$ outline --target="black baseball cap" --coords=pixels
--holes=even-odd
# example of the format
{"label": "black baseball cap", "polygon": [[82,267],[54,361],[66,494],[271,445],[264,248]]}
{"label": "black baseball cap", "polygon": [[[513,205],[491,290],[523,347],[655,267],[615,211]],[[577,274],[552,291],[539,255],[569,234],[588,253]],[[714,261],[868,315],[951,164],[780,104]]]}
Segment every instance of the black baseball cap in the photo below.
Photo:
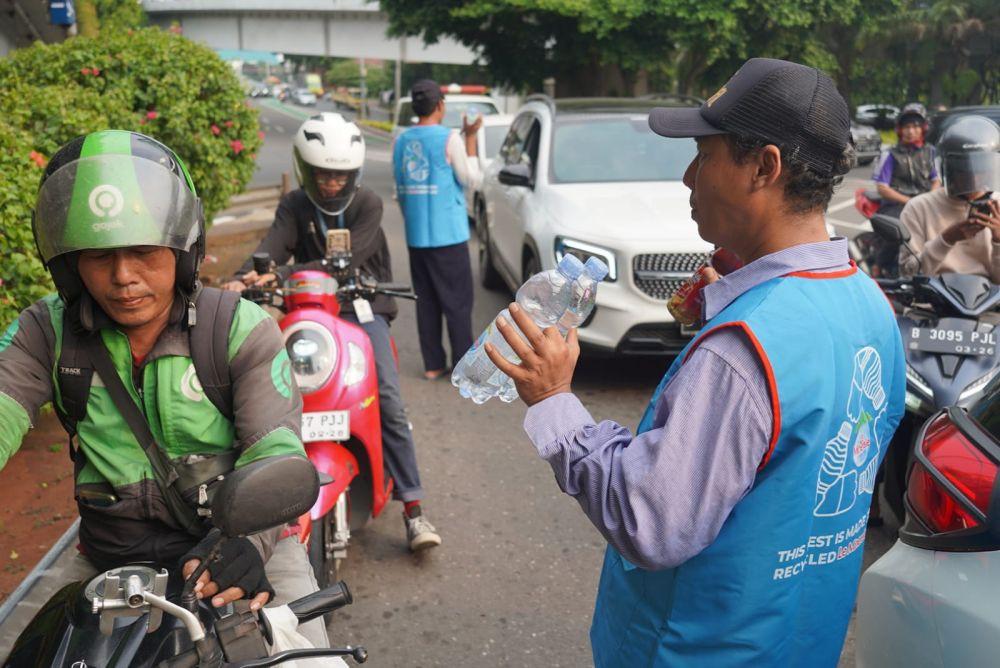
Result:
{"label": "black baseball cap", "polygon": [[411,105],[415,114],[422,117],[430,115],[443,97],[439,84],[433,80],[425,79],[415,82],[411,89]]}
{"label": "black baseball cap", "polygon": [[649,126],[655,133],[668,137],[698,137],[719,134],[733,134],[760,139],[794,152],[795,156],[822,174],[832,174],[851,138],[849,109],[832,80],[817,69],[792,62],[774,59],[755,58],[747,61],[723,87],[698,108],[664,107],[653,109],[649,116]]}

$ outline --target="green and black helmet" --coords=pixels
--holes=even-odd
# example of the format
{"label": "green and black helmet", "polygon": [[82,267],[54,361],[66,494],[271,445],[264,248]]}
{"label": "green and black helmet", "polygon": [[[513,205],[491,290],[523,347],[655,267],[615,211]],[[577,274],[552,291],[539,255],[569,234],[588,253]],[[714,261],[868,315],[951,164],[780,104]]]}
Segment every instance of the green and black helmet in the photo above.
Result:
{"label": "green and black helmet", "polygon": [[204,217],[201,204],[187,169],[175,153],[160,142],[136,132],[106,130],[74,139],[56,152],[43,174],[33,218],[33,229],[38,249],[64,301],[69,304],[77,300],[84,289],[77,270],[78,251],[93,249],[107,249],[137,246],[161,246],[173,249],[177,257],[177,288],[184,295],[191,297],[197,288],[198,270],[205,251]]}

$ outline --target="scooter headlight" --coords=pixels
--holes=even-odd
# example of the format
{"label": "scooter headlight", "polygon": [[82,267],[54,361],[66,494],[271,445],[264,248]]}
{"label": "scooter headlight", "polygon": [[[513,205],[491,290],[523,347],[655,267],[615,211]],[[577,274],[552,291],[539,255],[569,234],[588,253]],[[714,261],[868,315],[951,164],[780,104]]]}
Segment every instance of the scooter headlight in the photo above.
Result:
{"label": "scooter headlight", "polygon": [[311,322],[299,322],[285,331],[285,344],[291,363],[291,367],[297,383],[302,393],[307,394],[317,391],[328,381],[336,365],[337,357],[337,345],[331,334],[326,328]]}
{"label": "scooter headlight", "polygon": [[363,351],[360,346],[352,342],[347,342],[348,359],[348,363],[343,377],[343,381],[346,386],[353,386],[365,379],[367,369],[367,361]]}

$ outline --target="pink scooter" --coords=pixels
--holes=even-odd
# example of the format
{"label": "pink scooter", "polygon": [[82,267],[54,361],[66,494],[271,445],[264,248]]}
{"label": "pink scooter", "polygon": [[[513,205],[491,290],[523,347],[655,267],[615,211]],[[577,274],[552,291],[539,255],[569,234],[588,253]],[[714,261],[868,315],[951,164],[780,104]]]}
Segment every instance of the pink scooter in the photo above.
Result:
{"label": "pink scooter", "polygon": [[[345,558],[350,534],[381,513],[391,495],[393,481],[384,474],[378,381],[370,339],[361,327],[339,317],[343,300],[355,303],[355,312],[361,314],[377,294],[416,300],[410,287],[382,284],[348,269],[351,260],[349,230],[333,230],[328,233],[327,254],[322,270],[298,271],[287,278],[281,288],[248,289],[243,297],[280,308],[286,315],[279,321],[294,376],[303,395],[302,436],[306,453],[319,472],[322,484],[318,499],[308,514],[301,516],[298,523],[299,540],[309,545],[309,557],[321,589],[336,580],[341,560]],[[260,276],[273,271],[273,263],[265,252],[253,255],[254,269]]]}

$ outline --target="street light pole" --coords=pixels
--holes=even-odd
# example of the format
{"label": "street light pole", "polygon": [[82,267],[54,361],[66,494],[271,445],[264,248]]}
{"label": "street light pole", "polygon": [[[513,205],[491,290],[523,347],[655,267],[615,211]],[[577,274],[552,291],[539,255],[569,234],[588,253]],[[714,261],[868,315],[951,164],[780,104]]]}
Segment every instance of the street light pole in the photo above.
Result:
{"label": "street light pole", "polygon": [[360,92],[361,100],[359,110],[359,118],[363,120],[367,118],[367,97],[366,74],[365,60],[362,56],[359,60],[360,86]]}

